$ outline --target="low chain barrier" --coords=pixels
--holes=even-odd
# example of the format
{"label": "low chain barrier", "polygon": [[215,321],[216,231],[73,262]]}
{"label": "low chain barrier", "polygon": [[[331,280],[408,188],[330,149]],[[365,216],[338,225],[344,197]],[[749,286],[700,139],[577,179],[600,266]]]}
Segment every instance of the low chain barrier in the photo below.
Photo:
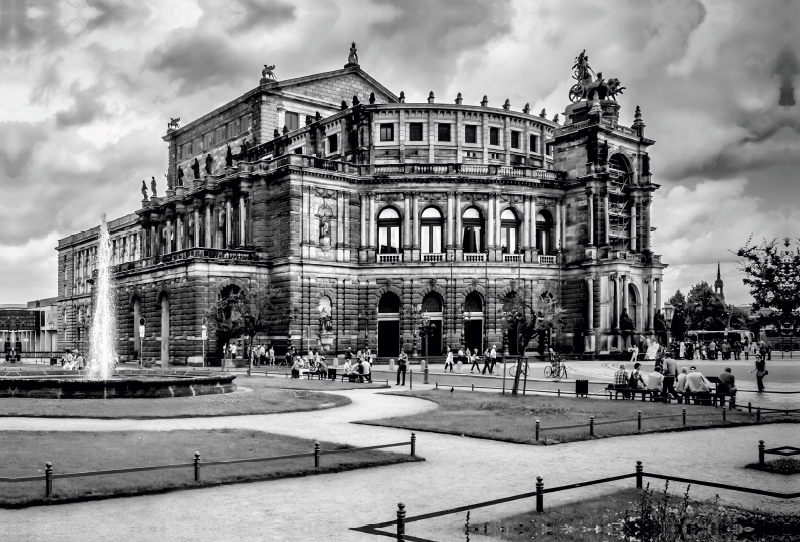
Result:
{"label": "low chain barrier", "polygon": [[321,468],[321,456],[339,454],[350,453],[394,447],[410,446],[410,457],[416,457],[416,433],[411,433],[410,441],[356,448],[346,448],[331,450],[321,450],[319,442],[315,442],[313,452],[270,457],[212,461],[201,461],[201,453],[196,450],[192,463],[186,463],[92,471],[69,473],[56,473],[51,462],[45,463],[45,475],[9,478],[0,476],[0,483],[15,483],[41,481],[45,481],[45,498],[51,498],[53,494],[53,480],[58,479],[134,473],[138,472],[188,468],[192,468],[195,482],[201,482],[201,469],[205,467],[249,463],[267,462],[301,458],[314,458],[314,468]]}

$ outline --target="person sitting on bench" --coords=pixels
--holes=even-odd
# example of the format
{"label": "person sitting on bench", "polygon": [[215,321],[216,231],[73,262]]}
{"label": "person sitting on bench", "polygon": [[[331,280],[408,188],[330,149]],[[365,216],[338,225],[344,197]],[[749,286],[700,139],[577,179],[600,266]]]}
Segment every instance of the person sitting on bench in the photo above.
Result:
{"label": "person sitting on bench", "polygon": [[726,367],[719,377],[720,382],[717,386],[716,392],[719,393],[730,394],[730,399],[729,403],[730,409],[735,409],[735,400],[737,389],[735,382],[735,378],[731,371],[731,367]]}
{"label": "person sitting on bench", "polygon": [[695,366],[691,366],[688,374],[686,378],[686,393],[695,396],[695,404],[710,404],[710,398],[708,397],[710,393],[710,382],[699,372]]}
{"label": "person sitting on bench", "polygon": [[[628,375],[624,364],[620,364],[619,369],[615,372],[614,383],[614,387],[619,389],[622,388],[627,388],[628,384]],[[627,398],[631,395],[627,392],[623,392],[623,398]]]}
{"label": "person sitting on bench", "polygon": [[369,361],[369,358],[365,357],[359,366],[361,375],[360,382],[366,380],[367,382],[372,383],[371,376],[371,365]]}
{"label": "person sitting on bench", "polygon": [[291,370],[291,378],[299,378],[300,376],[300,369],[302,368],[302,364],[299,357],[295,357],[294,359],[294,363]]}
{"label": "person sitting on bench", "polygon": [[645,389],[646,386],[639,369],[642,365],[638,362],[634,364],[634,369],[631,373],[628,380],[628,387],[631,389]]}
{"label": "person sitting on bench", "polygon": [[646,389],[653,390],[654,396],[659,397],[662,395],[663,391],[664,378],[662,374],[662,368],[660,365],[656,365],[653,372],[648,375],[648,380]]}

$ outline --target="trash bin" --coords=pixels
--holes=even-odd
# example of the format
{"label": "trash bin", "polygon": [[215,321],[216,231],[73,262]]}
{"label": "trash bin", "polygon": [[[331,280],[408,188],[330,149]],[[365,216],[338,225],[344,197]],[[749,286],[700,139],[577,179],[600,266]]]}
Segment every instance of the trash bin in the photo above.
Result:
{"label": "trash bin", "polygon": [[576,380],[576,396],[588,396],[588,392],[589,382],[588,380]]}
{"label": "trash bin", "polygon": [[335,368],[328,368],[327,375],[328,379],[333,380],[335,380],[337,375],[337,369]]}

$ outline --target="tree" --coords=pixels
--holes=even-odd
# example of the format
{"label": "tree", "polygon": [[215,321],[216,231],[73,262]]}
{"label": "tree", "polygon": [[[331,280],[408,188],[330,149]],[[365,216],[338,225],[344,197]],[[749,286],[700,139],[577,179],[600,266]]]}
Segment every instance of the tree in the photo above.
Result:
{"label": "tree", "polygon": [[694,329],[714,331],[721,331],[726,328],[728,319],[728,314],[725,306],[707,283],[703,281],[698,284],[693,285],[687,297],[686,306],[686,324],[690,329]]}
{"label": "tree", "polygon": [[532,339],[541,335],[563,327],[565,311],[552,295],[548,293],[531,296],[531,291],[524,285],[511,296],[501,297],[500,301],[504,303],[503,322],[506,332],[513,327],[517,332],[517,346],[520,354],[511,395],[517,395],[522,367],[522,355]]}
{"label": "tree", "polygon": [[679,290],[677,290],[676,293],[667,300],[677,312],[679,308],[684,314],[686,310],[686,298],[683,293]]}
{"label": "tree", "polygon": [[751,245],[752,238],[736,253],[740,258],[740,268],[746,275],[742,282],[749,287],[754,301],[752,306],[754,313],[764,309],[771,309],[767,314],[759,314],[755,323],[760,327],[771,325],[788,333],[796,332],[800,326],[800,240],[796,241],[798,247],[791,251],[791,239],[787,237],[783,240],[784,250],[779,247],[776,239],[769,242],[765,240],[759,245]]}

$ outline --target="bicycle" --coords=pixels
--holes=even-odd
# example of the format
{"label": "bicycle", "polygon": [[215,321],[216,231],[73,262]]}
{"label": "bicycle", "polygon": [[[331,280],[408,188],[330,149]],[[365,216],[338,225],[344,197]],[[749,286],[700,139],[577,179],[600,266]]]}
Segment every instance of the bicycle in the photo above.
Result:
{"label": "bicycle", "polygon": [[[524,362],[520,371],[520,376],[527,377],[529,369],[528,363]],[[509,367],[508,371],[510,377],[516,377],[517,365],[516,363]]]}
{"label": "bicycle", "polygon": [[545,367],[544,372],[546,378],[567,378],[567,370],[565,365],[563,361],[560,357],[555,357],[551,362],[551,364]]}

